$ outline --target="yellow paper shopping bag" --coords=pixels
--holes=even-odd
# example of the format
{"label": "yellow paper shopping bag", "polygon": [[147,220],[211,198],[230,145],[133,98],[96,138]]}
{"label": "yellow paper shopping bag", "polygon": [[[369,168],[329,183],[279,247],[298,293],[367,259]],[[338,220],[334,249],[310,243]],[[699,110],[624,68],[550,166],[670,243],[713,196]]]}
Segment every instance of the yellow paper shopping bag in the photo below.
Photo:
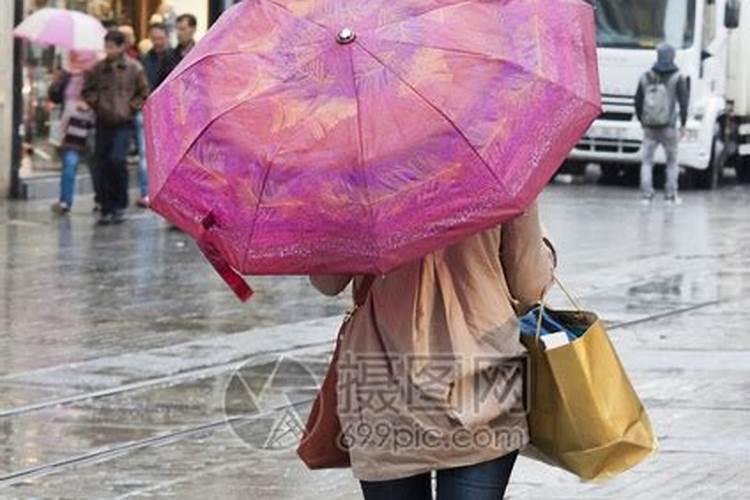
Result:
{"label": "yellow paper shopping bag", "polygon": [[[561,467],[587,480],[609,478],[628,469],[640,462],[657,448],[657,442],[644,406],[635,392],[608,336],[604,324],[595,313],[581,310],[567,311],[552,310],[541,306],[530,313],[536,318],[537,326],[536,335],[522,335],[522,341],[528,350],[530,374],[528,422],[531,440],[531,455],[541,454],[541,459]],[[542,316],[551,324],[559,326],[573,340],[560,346],[545,350],[541,332]],[[561,286],[572,302],[577,304],[570,294]]]}

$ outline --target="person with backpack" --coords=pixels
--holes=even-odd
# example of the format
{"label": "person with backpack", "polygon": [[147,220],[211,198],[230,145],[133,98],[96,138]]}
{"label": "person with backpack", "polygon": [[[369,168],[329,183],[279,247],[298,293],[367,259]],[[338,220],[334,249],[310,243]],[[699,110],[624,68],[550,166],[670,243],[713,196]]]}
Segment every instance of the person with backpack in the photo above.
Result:
{"label": "person with backpack", "polygon": [[[679,168],[678,163],[678,142],[684,136],[687,119],[690,89],[688,81],[680,72],[674,61],[675,57],[675,48],[665,43],[657,46],[657,62],[641,77],[635,97],[636,114],[643,127],[644,134],[641,173],[641,195],[643,205],[650,205],[654,198],[653,177],[654,155],[659,145],[663,146],[667,156],[665,199],[669,204],[679,204],[678,189]],[[678,132],[678,118],[681,127]]]}

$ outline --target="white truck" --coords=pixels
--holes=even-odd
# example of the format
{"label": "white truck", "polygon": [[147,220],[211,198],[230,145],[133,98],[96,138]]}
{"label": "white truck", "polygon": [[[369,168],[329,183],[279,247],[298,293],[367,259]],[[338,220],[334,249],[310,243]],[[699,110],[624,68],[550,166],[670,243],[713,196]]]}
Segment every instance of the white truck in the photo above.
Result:
{"label": "white truck", "polygon": [[[678,147],[683,186],[710,190],[717,186],[725,165],[734,166],[739,182],[750,182],[750,0],[593,0],[596,10],[597,40],[603,107],[603,112],[572,151],[566,164],[567,170],[576,170],[591,162],[601,164],[605,182],[620,177],[637,178],[641,159],[642,129],[635,115],[634,98],[640,76],[651,67],[656,59],[655,47],[665,40],[677,49],[676,63],[689,82],[691,95],[686,135]],[[659,164],[665,161],[664,149],[660,148],[656,159]]]}

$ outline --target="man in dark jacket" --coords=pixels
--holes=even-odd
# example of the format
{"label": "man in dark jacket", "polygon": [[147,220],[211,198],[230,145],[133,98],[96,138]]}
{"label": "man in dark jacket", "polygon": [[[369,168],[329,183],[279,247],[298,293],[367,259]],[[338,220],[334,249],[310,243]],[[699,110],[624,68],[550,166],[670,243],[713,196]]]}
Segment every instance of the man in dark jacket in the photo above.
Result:
{"label": "man in dark jacket", "polygon": [[197,27],[197,20],[195,16],[191,14],[182,14],[176,18],[176,28],[178,44],[176,47],[170,50],[167,56],[167,60],[164,65],[163,78],[165,78],[181,61],[195,45],[195,34]]}
{"label": "man in dark jacket", "polygon": [[[636,114],[644,129],[643,156],[641,171],[641,185],[642,201],[644,205],[651,204],[654,195],[653,178],[654,155],[659,144],[665,148],[667,159],[667,180],[665,188],[665,198],[668,203],[679,204],[678,190],[679,167],[677,158],[679,139],[684,136],[688,114],[689,90],[688,83],[675,64],[675,49],[667,44],[660,44],[657,48],[657,61],[650,70],[641,77],[635,96]],[[680,125],[679,135],[677,127],[678,118]]]}
{"label": "man in dark jacket", "polygon": [[[169,41],[166,26],[156,23],[149,26],[149,38],[153,47],[142,57],[142,62],[151,93],[161,84],[166,75],[165,68],[168,60],[169,48]],[[140,196],[136,201],[136,205],[142,208],[147,208],[150,202],[148,194],[148,184],[147,165],[145,153],[145,136],[143,114],[137,113],[134,120],[135,130],[135,139],[139,155],[138,176],[140,191]]]}
{"label": "man in dark jacket", "polygon": [[89,105],[96,115],[96,142],[95,155],[96,171],[101,192],[101,224],[120,223],[124,221],[124,212],[128,204],[128,175],[126,165],[126,160],[129,142],[133,135],[133,120],[135,115],[142,107],[148,95],[148,84],[142,67],[139,63],[124,55],[127,47],[125,35],[115,30],[110,30],[105,37],[106,59],[98,63],[86,75],[82,96],[83,100]]}
{"label": "man in dark jacket", "polygon": [[153,47],[145,54],[142,61],[143,65],[151,91],[154,91],[162,82],[167,74],[166,68],[170,51],[169,39],[166,27],[161,24],[152,24],[149,28],[149,37]]}

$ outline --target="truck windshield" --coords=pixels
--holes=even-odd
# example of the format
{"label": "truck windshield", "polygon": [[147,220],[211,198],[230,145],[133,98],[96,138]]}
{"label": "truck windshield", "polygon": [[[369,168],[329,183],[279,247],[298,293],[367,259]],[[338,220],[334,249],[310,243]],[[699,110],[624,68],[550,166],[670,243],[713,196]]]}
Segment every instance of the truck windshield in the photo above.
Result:
{"label": "truck windshield", "polygon": [[666,42],[677,48],[686,48],[692,45],[694,39],[696,8],[696,0],[595,0],[596,10],[597,40],[600,47],[627,48],[653,48],[661,42]]}

